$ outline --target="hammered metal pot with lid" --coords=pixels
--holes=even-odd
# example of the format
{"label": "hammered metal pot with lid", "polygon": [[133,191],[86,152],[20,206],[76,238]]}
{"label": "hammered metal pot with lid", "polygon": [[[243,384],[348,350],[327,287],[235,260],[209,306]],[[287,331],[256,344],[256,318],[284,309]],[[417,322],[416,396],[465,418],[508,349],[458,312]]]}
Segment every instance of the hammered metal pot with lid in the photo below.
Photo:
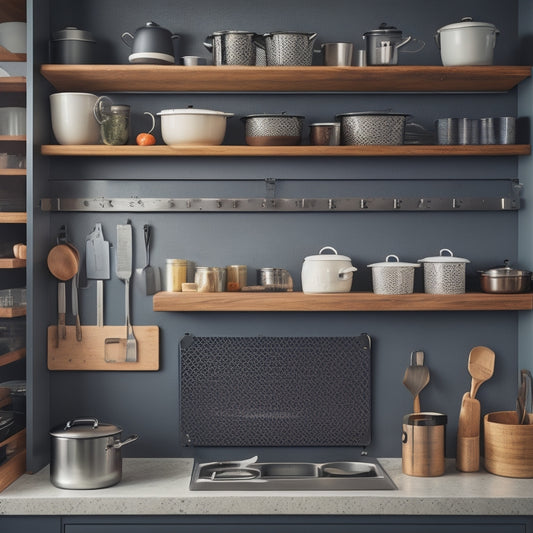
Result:
{"label": "hammered metal pot with lid", "polygon": [[423,258],[418,261],[424,264],[424,292],[430,294],[463,294],[465,290],[466,264],[470,262],[468,259],[454,257],[452,251],[448,249],[440,249],[439,256]]}
{"label": "hammered metal pot with lid", "polygon": [[372,274],[373,292],[377,294],[408,294],[413,293],[415,268],[420,268],[420,263],[414,263],[400,262],[399,257],[395,255],[391,254],[386,256],[385,261],[368,265],[372,270]]}
{"label": "hammered metal pot with lid", "polygon": [[122,427],[106,423],[101,423],[95,418],[76,418],[50,430],[51,445],[50,480],[56,487],[67,489],[96,489],[116,485],[122,478],[122,462],[121,447],[131,443],[138,439],[138,435],[132,435],[121,442]]}
{"label": "hammered metal pot with lid", "polygon": [[532,272],[530,271],[512,268],[509,260],[504,260],[504,266],[492,268],[485,271],[479,271],[480,275],[480,283],[482,291],[488,293],[500,293],[504,294],[521,293],[530,291],[531,287]]}

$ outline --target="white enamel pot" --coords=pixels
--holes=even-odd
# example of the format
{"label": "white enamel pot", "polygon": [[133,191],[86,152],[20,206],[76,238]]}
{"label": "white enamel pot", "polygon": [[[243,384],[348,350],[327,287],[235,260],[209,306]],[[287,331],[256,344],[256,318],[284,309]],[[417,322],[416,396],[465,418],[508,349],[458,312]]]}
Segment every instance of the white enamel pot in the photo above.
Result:
{"label": "white enamel pot", "polygon": [[[342,255],[338,255],[336,250],[329,246],[321,248],[318,255],[314,255],[305,257],[301,275],[303,292],[308,294],[317,293],[341,293],[350,292],[352,286],[353,272],[358,270],[353,266],[350,258]],[[334,254],[322,254],[327,250],[331,250]]]}
{"label": "white enamel pot", "polygon": [[164,143],[170,146],[193,145],[221,145],[225,135],[227,118],[233,116],[233,113],[226,113],[212,110],[200,109],[190,107],[183,109],[171,109],[163,110],[157,114],[161,117],[161,131]]}
{"label": "white enamel pot", "polygon": [[440,49],[442,62],[444,66],[461,66],[492,65],[495,45],[499,31],[492,23],[479,22],[473,21],[469,16],[463,19],[458,23],[450,24],[439,29],[435,35],[436,44]]}

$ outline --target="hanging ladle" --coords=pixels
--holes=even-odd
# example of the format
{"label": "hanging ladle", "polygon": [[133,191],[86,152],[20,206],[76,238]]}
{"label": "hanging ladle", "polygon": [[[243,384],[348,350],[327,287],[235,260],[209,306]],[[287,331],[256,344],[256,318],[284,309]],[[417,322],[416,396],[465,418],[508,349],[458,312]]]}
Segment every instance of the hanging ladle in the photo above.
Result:
{"label": "hanging ladle", "polygon": [[59,338],[66,339],[66,324],[65,320],[66,306],[66,292],[65,282],[72,279],[78,273],[79,267],[79,255],[72,246],[65,244],[58,244],[50,250],[47,259],[48,268],[51,273],[58,281],[58,316],[57,339],[57,345],[59,345]]}

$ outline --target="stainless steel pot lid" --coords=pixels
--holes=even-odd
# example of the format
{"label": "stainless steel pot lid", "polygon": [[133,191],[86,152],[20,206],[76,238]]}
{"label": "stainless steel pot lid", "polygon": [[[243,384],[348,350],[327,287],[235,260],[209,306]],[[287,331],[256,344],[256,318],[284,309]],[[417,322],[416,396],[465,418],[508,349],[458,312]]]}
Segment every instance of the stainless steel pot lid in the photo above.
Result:
{"label": "stainless steel pot lid", "polygon": [[253,118],[288,118],[305,119],[305,117],[303,116],[295,115],[291,115],[284,113],[274,114],[270,114],[267,113],[263,114],[257,114],[247,115],[242,117],[241,120],[245,120]]}
{"label": "stainless steel pot lid", "polygon": [[69,26],[57,31],[52,34],[52,41],[67,40],[72,40],[92,42],[96,42],[93,38],[92,33],[88,31],[79,29],[76,27]]}
{"label": "stainless steel pot lid", "polygon": [[111,436],[121,433],[123,429],[118,426],[106,423],[101,423],[95,418],[76,418],[54,428],[50,431],[50,435],[55,437],[77,439],[87,439]]}
{"label": "stainless steel pot lid", "polygon": [[395,27],[391,26],[386,23],[381,23],[378,29],[372,30],[367,32],[363,34],[363,37],[370,35],[385,35],[392,36],[390,35],[401,36],[403,31]]}
{"label": "stainless steel pot lid", "polygon": [[212,33],[213,36],[226,35],[236,35],[234,34],[243,35],[256,35],[256,33],[251,31],[239,30],[223,30],[219,31],[216,31]]}
{"label": "stainless steel pot lid", "polygon": [[481,276],[502,278],[517,277],[530,277],[532,274],[532,272],[525,270],[515,269],[510,266],[510,261],[505,259],[503,267],[494,267],[485,271],[479,271]]}
{"label": "stainless steel pot lid", "polygon": [[438,29],[437,32],[440,32],[448,30],[460,29],[465,28],[471,28],[476,27],[485,28],[493,30],[497,33],[499,33],[495,25],[490,23],[473,21],[471,17],[463,17],[460,22],[447,25]]}

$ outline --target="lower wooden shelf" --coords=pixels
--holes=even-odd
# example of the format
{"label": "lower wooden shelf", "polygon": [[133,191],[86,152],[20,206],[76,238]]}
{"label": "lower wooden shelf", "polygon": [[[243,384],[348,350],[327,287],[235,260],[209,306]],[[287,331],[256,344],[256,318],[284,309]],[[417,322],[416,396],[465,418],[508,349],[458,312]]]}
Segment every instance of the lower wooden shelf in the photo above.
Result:
{"label": "lower wooden shelf", "polygon": [[26,259],[10,258],[0,258],[0,269],[11,269],[22,268],[26,267]]}
{"label": "lower wooden shelf", "polygon": [[3,490],[26,472],[26,431],[24,428],[4,441],[0,442],[0,446],[7,446],[7,460],[0,465],[0,491]]}
{"label": "lower wooden shelf", "polygon": [[533,309],[533,293],[515,294],[492,294],[472,292],[458,295],[435,295],[420,293],[401,295],[380,295],[368,292],[333,293],[327,294],[305,294],[301,292],[267,292],[263,293],[251,292],[184,293],[178,292],[159,292],[153,296],[153,311],[160,311],[368,311],[512,311]]}
{"label": "lower wooden shelf", "polygon": [[27,222],[27,216],[26,212],[0,212],[0,223],[21,223],[23,224]]}
{"label": "lower wooden shelf", "polygon": [[25,358],[26,356],[26,348],[22,348],[0,355],[0,366],[4,366]]}
{"label": "lower wooden shelf", "polygon": [[26,315],[26,306],[22,307],[0,307],[0,318],[12,318],[24,316]]}

